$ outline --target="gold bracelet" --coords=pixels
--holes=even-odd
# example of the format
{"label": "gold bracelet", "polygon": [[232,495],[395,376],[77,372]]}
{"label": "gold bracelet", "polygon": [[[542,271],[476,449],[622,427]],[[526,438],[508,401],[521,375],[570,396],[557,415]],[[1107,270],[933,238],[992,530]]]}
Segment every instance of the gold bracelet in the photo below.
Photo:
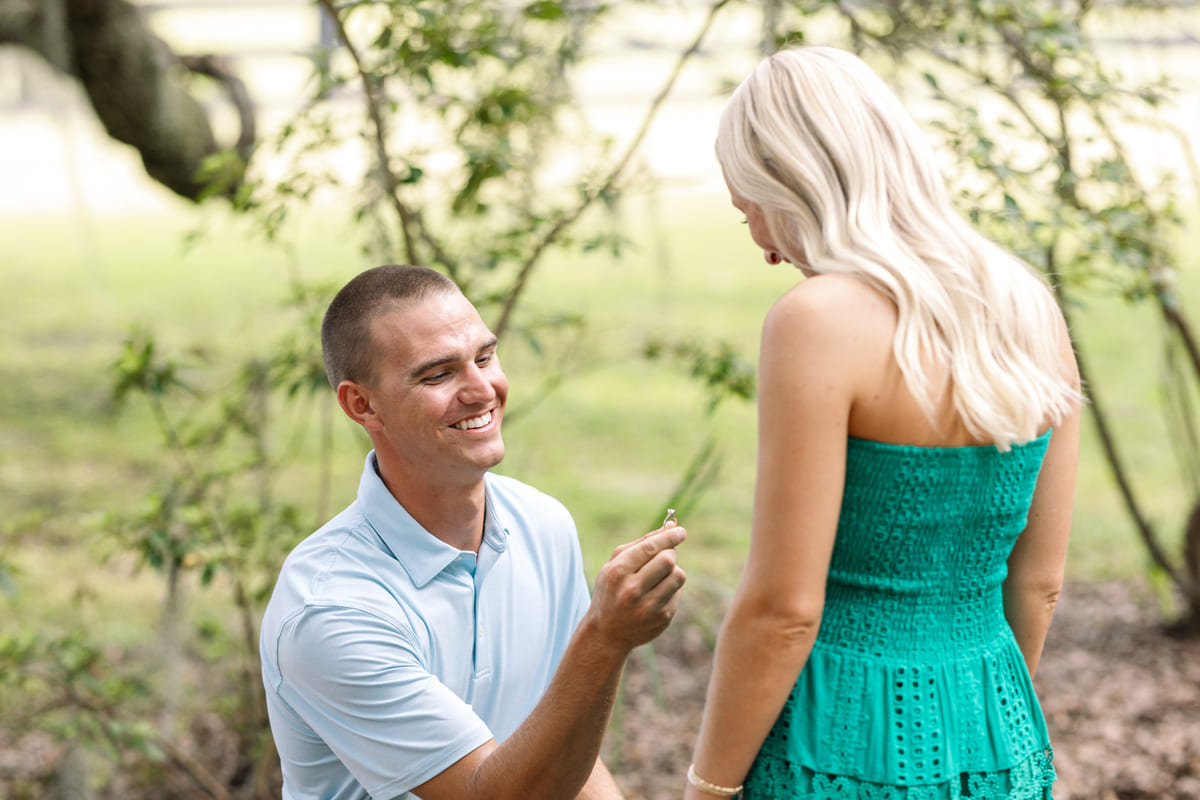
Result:
{"label": "gold bracelet", "polygon": [[721,797],[730,798],[736,797],[742,793],[745,784],[734,787],[726,787],[713,784],[705,780],[698,776],[695,770],[694,764],[690,764],[687,773],[687,779],[690,784],[696,788],[706,793]]}

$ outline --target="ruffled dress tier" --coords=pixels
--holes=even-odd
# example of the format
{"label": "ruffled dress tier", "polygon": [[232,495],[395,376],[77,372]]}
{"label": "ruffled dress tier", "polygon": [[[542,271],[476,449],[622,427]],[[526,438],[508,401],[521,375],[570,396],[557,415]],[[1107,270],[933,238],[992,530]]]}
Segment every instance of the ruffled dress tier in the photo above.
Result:
{"label": "ruffled dress tier", "polygon": [[746,780],[745,800],[810,798],[832,800],[1049,800],[1055,776],[1048,734],[1026,665],[1004,614],[1002,590],[1008,556],[1025,523],[1050,434],[1002,452],[993,447],[928,448],[849,439],[845,487],[820,630],[809,659]]}

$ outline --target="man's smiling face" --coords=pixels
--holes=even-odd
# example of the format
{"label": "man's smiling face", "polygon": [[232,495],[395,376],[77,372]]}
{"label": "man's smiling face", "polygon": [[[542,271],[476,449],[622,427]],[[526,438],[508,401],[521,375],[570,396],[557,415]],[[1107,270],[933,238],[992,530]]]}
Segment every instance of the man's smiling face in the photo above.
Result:
{"label": "man's smiling face", "polygon": [[376,316],[372,324],[374,373],[368,391],[378,427],[369,425],[377,452],[404,473],[393,478],[438,489],[472,485],[481,480],[484,472],[498,464],[504,455],[501,425],[509,385],[496,353],[497,340],[468,299],[456,292],[438,292],[416,300],[400,303]]}

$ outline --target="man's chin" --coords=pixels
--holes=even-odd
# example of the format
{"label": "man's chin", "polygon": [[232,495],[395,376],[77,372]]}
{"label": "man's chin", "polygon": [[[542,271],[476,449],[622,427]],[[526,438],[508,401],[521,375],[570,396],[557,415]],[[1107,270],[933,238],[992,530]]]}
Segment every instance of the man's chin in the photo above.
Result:
{"label": "man's chin", "polygon": [[502,441],[497,437],[497,443],[479,456],[479,465],[484,469],[490,469],[500,464],[506,454],[506,450]]}
{"label": "man's chin", "polygon": [[505,454],[505,450],[502,445],[498,453],[494,457],[491,464],[489,465],[488,469],[493,468],[501,463]]}

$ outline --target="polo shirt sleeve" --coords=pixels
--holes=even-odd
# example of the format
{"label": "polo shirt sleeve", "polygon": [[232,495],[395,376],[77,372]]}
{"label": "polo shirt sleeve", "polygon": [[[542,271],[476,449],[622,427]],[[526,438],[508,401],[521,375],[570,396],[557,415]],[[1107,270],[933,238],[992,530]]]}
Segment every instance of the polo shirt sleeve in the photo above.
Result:
{"label": "polo shirt sleeve", "polygon": [[366,611],[340,606],[308,606],[285,625],[279,640],[278,664],[283,665],[280,692],[372,797],[397,797],[439,774],[494,736],[474,711],[431,673],[412,645],[411,634],[396,622]]}

